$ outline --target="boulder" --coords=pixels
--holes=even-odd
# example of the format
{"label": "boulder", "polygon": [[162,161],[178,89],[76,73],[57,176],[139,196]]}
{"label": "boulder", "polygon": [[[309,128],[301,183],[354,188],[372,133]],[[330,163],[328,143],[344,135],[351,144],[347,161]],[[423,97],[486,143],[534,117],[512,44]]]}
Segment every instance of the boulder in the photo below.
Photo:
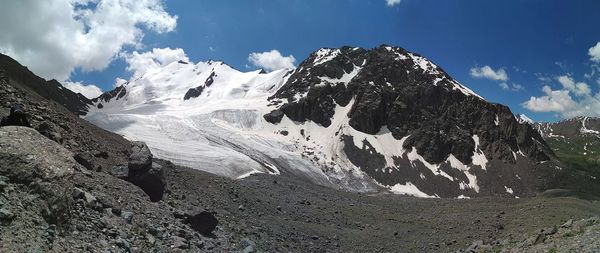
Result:
{"label": "boulder", "polygon": [[12,181],[19,182],[46,181],[65,179],[71,176],[76,168],[80,166],[74,159],[72,153],[61,146],[59,144],[48,139],[32,128],[13,126],[0,127],[0,160],[4,161],[0,165],[0,174],[7,177]]}
{"label": "boulder", "polygon": [[135,141],[131,143],[131,147],[128,165],[129,169],[135,171],[143,171],[148,169],[152,163],[152,159],[153,157],[148,147],[144,142]]}
{"label": "boulder", "polygon": [[[127,176],[126,180],[129,181],[138,186],[150,197],[151,201],[155,202],[162,199],[166,186],[166,182],[162,170],[162,166],[152,163],[152,155],[146,144],[142,142],[132,142],[127,172]],[[120,176],[120,177],[124,176],[125,169],[121,167],[113,169],[112,173]]]}
{"label": "boulder", "polygon": [[83,152],[81,153],[77,153],[74,157],[75,161],[82,165],[84,167],[89,170],[95,170],[97,166],[95,165],[94,161],[94,157],[88,152]]}
{"label": "boulder", "polygon": [[188,214],[185,222],[189,224],[193,229],[201,234],[206,235],[210,235],[215,229],[218,224],[217,218],[211,213],[207,211],[201,211],[201,212],[191,215]]}
{"label": "boulder", "polygon": [[112,167],[109,173],[113,176],[124,180],[128,180],[127,179],[129,175],[129,168],[125,165],[118,165],[116,166]]}

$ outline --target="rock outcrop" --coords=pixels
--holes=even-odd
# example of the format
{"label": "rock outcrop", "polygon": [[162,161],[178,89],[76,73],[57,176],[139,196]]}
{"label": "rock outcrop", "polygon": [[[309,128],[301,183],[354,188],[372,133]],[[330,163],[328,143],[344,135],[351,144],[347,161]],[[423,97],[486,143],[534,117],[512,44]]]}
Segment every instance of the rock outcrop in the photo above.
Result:
{"label": "rock outcrop", "polygon": [[138,186],[147,193],[151,200],[152,201],[159,201],[163,196],[166,186],[165,179],[162,170],[162,165],[152,163],[152,155],[146,144],[142,142],[132,142],[128,166],[127,180]]}

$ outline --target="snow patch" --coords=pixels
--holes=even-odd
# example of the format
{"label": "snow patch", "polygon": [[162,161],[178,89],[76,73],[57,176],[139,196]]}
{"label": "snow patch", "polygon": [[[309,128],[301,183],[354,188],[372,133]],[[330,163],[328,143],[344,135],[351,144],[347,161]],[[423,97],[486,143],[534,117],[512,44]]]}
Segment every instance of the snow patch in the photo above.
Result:
{"label": "snow patch", "polygon": [[397,184],[389,188],[391,192],[402,195],[406,195],[418,197],[423,198],[440,198],[437,196],[433,195],[429,195],[425,193],[418,189],[415,185],[410,182],[405,183],[407,184]]}

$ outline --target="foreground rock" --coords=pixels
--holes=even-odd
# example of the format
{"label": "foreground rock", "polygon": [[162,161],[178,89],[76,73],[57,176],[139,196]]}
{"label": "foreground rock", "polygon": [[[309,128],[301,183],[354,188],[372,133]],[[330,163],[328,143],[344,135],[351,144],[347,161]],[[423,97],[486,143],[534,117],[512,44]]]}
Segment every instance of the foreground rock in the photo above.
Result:
{"label": "foreground rock", "polygon": [[495,240],[485,243],[482,241],[475,241],[470,247],[465,250],[460,252],[556,252],[600,252],[600,242],[598,239],[600,235],[600,217],[592,217],[575,221],[571,219],[561,225],[555,225],[540,229],[531,234],[525,240]]}
{"label": "foreground rock", "polygon": [[[162,166],[152,163],[152,155],[146,144],[142,142],[132,142],[128,166],[127,177],[126,179],[138,186],[147,193],[151,200],[155,202],[161,200],[165,190],[166,184],[162,169]],[[113,173],[123,173],[123,167],[113,168]]]}
{"label": "foreground rock", "polygon": [[11,126],[0,127],[0,171],[2,190],[0,194],[0,241],[2,250],[9,249],[14,252],[25,252],[26,246],[21,243],[25,237],[29,243],[44,245],[50,239],[41,227],[63,229],[69,220],[73,204],[70,192],[73,187],[72,177],[75,170],[81,167],[72,157],[72,153],[53,141],[45,137],[32,128]]}

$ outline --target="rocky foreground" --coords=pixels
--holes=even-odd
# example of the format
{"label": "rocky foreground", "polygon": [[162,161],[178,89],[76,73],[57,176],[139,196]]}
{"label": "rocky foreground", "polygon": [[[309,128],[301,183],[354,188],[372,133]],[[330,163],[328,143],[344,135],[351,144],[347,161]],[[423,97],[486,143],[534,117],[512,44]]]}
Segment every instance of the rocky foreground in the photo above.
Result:
{"label": "rocky foreground", "polygon": [[[590,216],[600,211],[600,204],[572,198],[538,198],[526,199],[486,198],[466,200],[442,199],[422,199],[385,194],[381,195],[367,195],[343,192],[315,186],[310,183],[286,177],[259,175],[236,181],[181,167],[160,160],[148,161],[138,152],[131,152],[135,163],[159,167],[167,189],[159,201],[153,202],[149,195],[132,183],[105,172],[88,170],[76,162],[71,152],[32,129],[20,127],[0,127],[0,174],[0,239],[2,252],[220,252],[227,251],[250,252],[257,251],[280,252],[378,252],[452,251],[465,249],[474,242],[481,241],[480,245],[495,244],[490,249],[497,249],[504,237],[509,241],[528,240],[527,235],[556,225]],[[204,215],[218,219],[218,225],[205,219]],[[580,232],[573,232],[574,239],[580,237]]]}

